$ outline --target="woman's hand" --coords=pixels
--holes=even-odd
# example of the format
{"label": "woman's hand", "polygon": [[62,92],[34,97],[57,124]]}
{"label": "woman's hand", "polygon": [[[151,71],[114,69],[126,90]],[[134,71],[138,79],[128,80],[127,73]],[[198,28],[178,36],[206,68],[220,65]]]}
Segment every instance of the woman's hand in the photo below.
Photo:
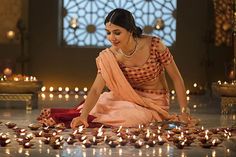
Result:
{"label": "woman's hand", "polygon": [[199,124],[200,120],[191,116],[192,115],[185,113],[183,113],[178,116],[180,121],[188,125],[188,127],[193,127]]}
{"label": "woman's hand", "polygon": [[189,123],[191,119],[190,115],[191,114],[183,113],[179,115],[179,120],[184,123],[187,124]]}
{"label": "woman's hand", "polygon": [[87,122],[87,118],[86,118],[79,116],[80,117],[73,118],[73,119],[70,125],[72,129],[76,129],[76,127],[78,127],[80,125],[84,125],[84,127],[88,127],[89,126]]}

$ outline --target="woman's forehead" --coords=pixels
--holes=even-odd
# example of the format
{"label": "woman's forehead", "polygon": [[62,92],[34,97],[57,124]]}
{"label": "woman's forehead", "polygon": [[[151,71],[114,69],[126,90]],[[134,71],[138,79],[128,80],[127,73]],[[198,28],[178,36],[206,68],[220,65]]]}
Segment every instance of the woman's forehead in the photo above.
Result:
{"label": "woman's forehead", "polygon": [[110,31],[119,30],[123,30],[125,29],[121,27],[110,22],[108,22],[108,24],[107,22],[105,26],[106,28],[105,29]]}

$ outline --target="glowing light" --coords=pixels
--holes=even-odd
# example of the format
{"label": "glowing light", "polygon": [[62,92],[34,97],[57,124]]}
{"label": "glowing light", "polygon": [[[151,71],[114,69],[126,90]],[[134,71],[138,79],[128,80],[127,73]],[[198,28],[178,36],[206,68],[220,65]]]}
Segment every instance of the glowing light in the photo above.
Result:
{"label": "glowing light", "polygon": [[78,92],[79,90],[79,88],[77,87],[75,87],[75,92]]}
{"label": "glowing light", "polygon": [[16,35],[14,31],[13,30],[9,30],[11,31],[8,31],[6,35],[7,35],[7,38],[11,40],[12,39],[14,39]]}
{"label": "glowing light", "polygon": [[175,90],[171,90],[171,94],[175,94]]}
{"label": "glowing light", "polygon": [[41,95],[41,96],[43,100],[47,97],[46,96],[43,92]]}
{"label": "glowing light", "polygon": [[174,100],[175,98],[175,96],[171,96],[171,100]]}
{"label": "glowing light", "polygon": [[51,93],[50,92],[49,96],[51,99],[55,96]]}
{"label": "glowing light", "polygon": [[54,88],[52,87],[50,87],[49,90],[51,92],[53,92]]}
{"label": "glowing light", "polygon": [[83,89],[86,93],[88,91],[87,87],[84,87],[84,89]]}
{"label": "glowing light", "polygon": [[190,90],[186,90],[186,93],[187,95],[190,94]]}
{"label": "glowing light", "polygon": [[69,92],[70,88],[69,90],[69,87],[65,87],[65,91],[68,92]]}
{"label": "glowing light", "polygon": [[189,95],[188,97],[187,95],[187,101],[191,100],[190,99]]}
{"label": "glowing light", "polygon": [[65,97],[65,99],[69,99],[69,94],[66,94]]}
{"label": "glowing light", "polygon": [[59,94],[58,97],[60,100],[62,98],[62,94]]}
{"label": "glowing light", "polygon": [[194,83],[193,86],[196,87],[197,87],[197,83]]}
{"label": "glowing light", "polygon": [[46,91],[46,87],[44,85],[41,89],[42,92]]}
{"label": "glowing light", "polygon": [[58,87],[58,91],[60,92],[64,89],[62,87]]}
{"label": "glowing light", "polygon": [[212,152],[212,157],[216,157],[216,151],[214,149]]}

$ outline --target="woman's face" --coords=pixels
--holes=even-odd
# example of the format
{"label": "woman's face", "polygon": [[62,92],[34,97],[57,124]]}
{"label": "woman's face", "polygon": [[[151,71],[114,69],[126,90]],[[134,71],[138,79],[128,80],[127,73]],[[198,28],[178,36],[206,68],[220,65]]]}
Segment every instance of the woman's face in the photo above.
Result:
{"label": "woman's face", "polygon": [[121,27],[116,25],[109,22],[105,24],[107,25],[106,26],[107,38],[115,48],[125,48],[127,46],[129,39],[132,35],[130,32],[125,29]]}

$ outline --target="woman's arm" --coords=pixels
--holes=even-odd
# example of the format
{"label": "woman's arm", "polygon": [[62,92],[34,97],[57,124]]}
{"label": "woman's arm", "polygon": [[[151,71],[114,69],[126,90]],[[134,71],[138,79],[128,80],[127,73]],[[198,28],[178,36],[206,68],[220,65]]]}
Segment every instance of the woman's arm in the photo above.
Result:
{"label": "woman's arm", "polygon": [[187,106],[186,91],[185,87],[184,82],[180,73],[173,59],[172,62],[170,64],[165,67],[168,74],[172,80],[172,81],[174,85],[175,90],[177,94],[177,98],[180,106],[181,112],[187,112]]}
{"label": "woman's arm", "polygon": [[83,106],[81,115],[80,116],[73,119],[71,123],[71,128],[75,129],[74,128],[81,124],[84,124],[86,128],[88,126],[87,122],[87,118],[90,111],[92,110],[96,103],[105,86],[105,82],[101,75],[101,73],[98,73],[94,82],[92,86],[89,91],[88,95]]}
{"label": "woman's arm", "polygon": [[171,78],[174,85],[175,90],[177,94],[178,104],[179,102],[181,113],[187,113],[189,112],[189,108],[187,106],[187,102],[186,91],[185,87],[184,82],[180,73],[169,51],[164,44],[160,41],[158,45],[158,47],[160,54],[160,59],[163,65],[164,65],[167,72],[170,77]]}
{"label": "woman's arm", "polygon": [[98,73],[94,82],[89,92],[83,107],[82,111],[81,116],[86,117],[87,117],[90,111],[92,110],[96,103],[105,86],[105,82],[100,73]]}

